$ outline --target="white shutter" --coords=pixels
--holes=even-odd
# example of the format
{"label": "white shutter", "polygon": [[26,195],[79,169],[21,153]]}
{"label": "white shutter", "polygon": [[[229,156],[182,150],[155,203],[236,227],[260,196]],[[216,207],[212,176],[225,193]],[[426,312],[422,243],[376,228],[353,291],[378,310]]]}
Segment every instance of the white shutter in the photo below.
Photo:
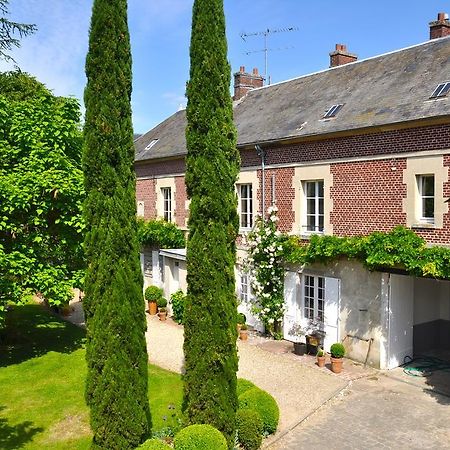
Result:
{"label": "white shutter", "polygon": [[339,323],[340,301],[340,279],[325,277],[325,289],[324,324],[324,330],[326,333],[324,341],[324,350],[329,351],[332,344],[339,341]]}
{"label": "white shutter", "polygon": [[285,275],[284,286],[284,290],[285,312],[283,322],[283,334],[285,339],[291,341],[299,341],[299,337],[296,331],[300,317],[298,299],[299,285],[300,283],[298,274],[295,272],[287,272]]}

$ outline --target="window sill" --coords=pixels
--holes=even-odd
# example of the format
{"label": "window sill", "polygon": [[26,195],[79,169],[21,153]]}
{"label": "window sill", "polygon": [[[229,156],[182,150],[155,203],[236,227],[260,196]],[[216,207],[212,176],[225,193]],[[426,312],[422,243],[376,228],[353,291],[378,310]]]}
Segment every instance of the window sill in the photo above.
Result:
{"label": "window sill", "polygon": [[322,236],[325,234],[322,230],[322,232],[300,232],[298,235],[300,238],[309,240],[312,237],[310,236],[317,235]]}
{"label": "window sill", "polygon": [[436,229],[437,227],[435,223],[419,222],[421,223],[415,223],[411,225],[411,228],[414,229]]}

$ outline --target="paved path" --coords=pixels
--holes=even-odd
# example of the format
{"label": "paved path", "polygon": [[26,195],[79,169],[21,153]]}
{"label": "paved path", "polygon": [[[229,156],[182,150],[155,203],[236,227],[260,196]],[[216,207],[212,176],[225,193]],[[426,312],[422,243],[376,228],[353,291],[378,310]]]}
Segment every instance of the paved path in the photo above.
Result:
{"label": "paved path", "polygon": [[417,387],[380,375],[352,382],[351,386],[312,415],[279,441],[268,447],[272,450],[290,450],[311,449],[318,450],[403,449],[450,449],[450,398],[425,392]]}

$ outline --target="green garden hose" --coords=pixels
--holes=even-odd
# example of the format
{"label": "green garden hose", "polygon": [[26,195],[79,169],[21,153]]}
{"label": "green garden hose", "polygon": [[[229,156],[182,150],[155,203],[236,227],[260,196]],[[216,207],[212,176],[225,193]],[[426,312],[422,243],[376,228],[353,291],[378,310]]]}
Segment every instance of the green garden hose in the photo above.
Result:
{"label": "green garden hose", "polygon": [[[450,362],[435,357],[425,356],[418,356],[413,359],[407,356],[405,359],[405,363],[403,366],[403,372],[408,375],[412,376],[421,377],[425,377],[431,375],[432,373],[440,370],[445,371],[450,371]],[[407,363],[406,359],[410,359]]]}

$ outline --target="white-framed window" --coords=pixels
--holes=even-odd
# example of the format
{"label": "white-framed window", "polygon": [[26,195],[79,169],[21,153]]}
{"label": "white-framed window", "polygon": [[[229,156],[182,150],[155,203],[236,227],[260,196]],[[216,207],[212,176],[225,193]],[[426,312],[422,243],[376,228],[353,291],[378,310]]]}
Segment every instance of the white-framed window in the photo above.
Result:
{"label": "white-framed window", "polygon": [[247,272],[241,272],[239,275],[239,283],[238,288],[239,298],[241,302],[246,303],[250,300],[251,294],[251,288],[249,276]]}
{"label": "white-framed window", "polygon": [[239,184],[237,187],[238,193],[239,207],[239,211],[240,229],[251,229],[253,226],[253,193],[252,184]]}
{"label": "white-framed window", "polygon": [[309,275],[304,275],[304,316],[306,319],[317,320],[324,323],[325,290],[325,277]]}
{"label": "white-framed window", "polygon": [[419,197],[418,219],[421,222],[433,224],[435,221],[435,178],[433,174],[429,174],[425,175],[416,175]]}
{"label": "white-framed window", "polygon": [[164,187],[160,189],[162,190],[161,191],[163,202],[163,217],[167,222],[171,222],[172,220],[172,191],[170,187]]}
{"label": "white-framed window", "polygon": [[313,181],[305,181],[303,184],[305,199],[306,225],[305,223],[304,228],[308,233],[324,233],[324,180],[315,180]]}

